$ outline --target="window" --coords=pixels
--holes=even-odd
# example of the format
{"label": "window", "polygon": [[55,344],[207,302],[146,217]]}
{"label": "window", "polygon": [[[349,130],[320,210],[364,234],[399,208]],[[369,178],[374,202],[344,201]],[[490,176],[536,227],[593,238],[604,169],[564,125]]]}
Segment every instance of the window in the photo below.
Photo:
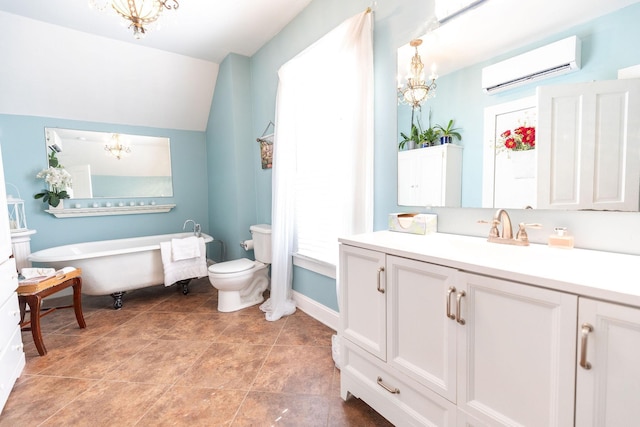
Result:
{"label": "window", "polygon": [[[359,16],[347,21],[286,64],[279,71],[278,105],[274,161],[274,187],[285,188],[287,184],[291,184],[293,217],[293,252],[312,259],[335,265],[338,257],[338,236],[372,231],[373,155],[373,70],[371,29],[362,31],[364,19]],[[278,150],[287,150],[287,156],[280,152],[280,160],[287,159],[295,164],[288,177],[276,176],[275,171],[278,167]]]}

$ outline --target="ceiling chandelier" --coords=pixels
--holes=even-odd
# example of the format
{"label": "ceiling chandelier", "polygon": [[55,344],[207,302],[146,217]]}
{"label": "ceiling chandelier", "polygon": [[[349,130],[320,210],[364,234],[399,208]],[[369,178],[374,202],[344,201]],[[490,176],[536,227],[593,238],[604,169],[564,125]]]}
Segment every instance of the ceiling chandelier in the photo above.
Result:
{"label": "ceiling chandelier", "polygon": [[106,150],[107,154],[112,156],[119,160],[123,157],[127,156],[131,153],[131,149],[128,145],[123,143],[120,139],[120,134],[114,133],[111,137],[111,142],[104,145],[104,149]]}
{"label": "ceiling chandelier", "polygon": [[418,48],[422,43],[422,39],[415,39],[410,42],[410,46],[415,47],[415,53],[411,59],[407,80],[405,85],[399,85],[398,90],[398,98],[401,103],[410,105],[414,108],[418,107],[427,99],[435,96],[436,82],[437,76],[432,68],[432,73],[429,77],[430,81],[427,85],[424,75],[424,65],[419,54]]}
{"label": "ceiling chandelier", "polygon": [[91,5],[102,11],[109,6],[120,16],[130,23],[128,28],[132,30],[135,38],[139,39],[144,37],[149,28],[149,25],[157,21],[164,9],[171,10],[176,10],[179,6],[178,0],[90,0]]}

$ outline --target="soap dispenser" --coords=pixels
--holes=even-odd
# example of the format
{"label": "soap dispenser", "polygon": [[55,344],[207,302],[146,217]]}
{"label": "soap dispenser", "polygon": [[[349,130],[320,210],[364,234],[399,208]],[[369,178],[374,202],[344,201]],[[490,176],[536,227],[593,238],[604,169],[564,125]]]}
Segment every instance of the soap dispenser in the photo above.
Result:
{"label": "soap dispenser", "polygon": [[573,236],[569,235],[566,227],[556,227],[554,230],[554,234],[550,235],[548,239],[548,244],[550,247],[554,247],[570,249],[574,247],[574,240]]}

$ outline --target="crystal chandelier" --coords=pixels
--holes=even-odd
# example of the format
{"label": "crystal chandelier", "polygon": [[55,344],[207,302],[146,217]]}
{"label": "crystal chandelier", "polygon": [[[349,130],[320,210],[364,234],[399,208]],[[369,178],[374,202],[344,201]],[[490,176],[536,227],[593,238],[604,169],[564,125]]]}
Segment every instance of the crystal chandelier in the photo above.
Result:
{"label": "crystal chandelier", "polygon": [[178,0],[90,0],[90,4],[100,10],[103,10],[109,6],[119,15],[130,23],[128,28],[132,30],[135,38],[140,39],[146,34],[149,25],[157,21],[164,9],[171,10],[176,10],[179,6]]}
{"label": "crystal chandelier", "polygon": [[422,43],[422,39],[415,39],[410,42],[410,46],[415,47],[415,53],[412,58],[409,69],[409,74],[405,85],[399,85],[398,90],[398,97],[400,102],[406,104],[410,105],[414,108],[418,107],[427,99],[435,96],[436,85],[435,81],[438,77],[433,70],[431,75],[429,76],[430,82],[429,84],[426,83],[424,75],[424,65],[419,55],[418,48]]}
{"label": "crystal chandelier", "polygon": [[131,148],[127,145],[121,142],[119,134],[112,134],[111,143],[105,144],[104,149],[106,150],[107,154],[112,156],[119,160],[123,157],[128,156],[131,152]]}

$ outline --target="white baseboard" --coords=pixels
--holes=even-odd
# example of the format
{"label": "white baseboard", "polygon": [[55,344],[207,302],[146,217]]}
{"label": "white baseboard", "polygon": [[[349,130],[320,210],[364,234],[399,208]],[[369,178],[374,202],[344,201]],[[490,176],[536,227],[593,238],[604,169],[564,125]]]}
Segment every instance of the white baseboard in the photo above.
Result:
{"label": "white baseboard", "polygon": [[295,301],[298,308],[310,316],[324,324],[335,331],[337,331],[339,326],[339,314],[335,311],[302,294],[292,290],[293,294],[293,300]]}

